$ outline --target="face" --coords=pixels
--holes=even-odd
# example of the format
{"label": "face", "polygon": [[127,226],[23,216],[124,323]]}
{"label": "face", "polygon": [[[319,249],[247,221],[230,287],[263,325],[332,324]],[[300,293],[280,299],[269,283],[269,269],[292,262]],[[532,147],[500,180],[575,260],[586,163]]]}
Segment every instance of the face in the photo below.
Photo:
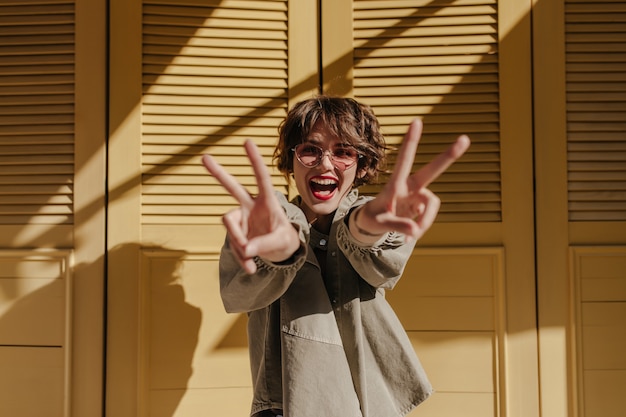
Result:
{"label": "face", "polygon": [[321,161],[316,167],[307,167],[294,156],[293,163],[293,172],[297,188],[303,203],[303,210],[309,222],[334,213],[343,197],[351,190],[358,171],[358,162],[344,170],[340,168],[340,164],[332,160],[328,151],[333,151],[338,154],[342,153],[342,143],[340,139],[332,134],[323,123],[318,121],[304,142],[308,144],[313,145],[325,150]]}

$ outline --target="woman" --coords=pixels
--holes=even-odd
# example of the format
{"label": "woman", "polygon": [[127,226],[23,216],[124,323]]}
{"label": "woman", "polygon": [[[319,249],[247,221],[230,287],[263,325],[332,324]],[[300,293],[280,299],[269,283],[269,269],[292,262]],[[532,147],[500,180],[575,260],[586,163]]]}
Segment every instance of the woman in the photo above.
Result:
{"label": "woman", "polygon": [[278,169],[289,178],[293,176],[299,195],[290,202],[273,189],[269,174],[255,145],[247,140],[245,148],[257,178],[260,193],[254,198],[208,154],[203,157],[204,166],[239,201],[240,207],[223,216],[227,238],[220,257],[220,280],[222,300],[228,312],[248,313],[248,332],[253,388],[252,416],[321,417],[381,417],[404,416],[430,395],[432,389],[402,326],[384,297],[384,291],[393,287],[401,276],[415,243],[433,224],[441,201],[426,187],[468,149],[469,139],[463,135],[445,152],[415,173],[410,173],[421,132],[420,120],[411,123],[398,155],[397,163],[389,181],[376,197],[359,196],[357,187],[374,181],[384,166],[385,144],[378,122],[371,108],[352,99],[320,96],[296,104],[279,128],[279,141],[274,154]]}

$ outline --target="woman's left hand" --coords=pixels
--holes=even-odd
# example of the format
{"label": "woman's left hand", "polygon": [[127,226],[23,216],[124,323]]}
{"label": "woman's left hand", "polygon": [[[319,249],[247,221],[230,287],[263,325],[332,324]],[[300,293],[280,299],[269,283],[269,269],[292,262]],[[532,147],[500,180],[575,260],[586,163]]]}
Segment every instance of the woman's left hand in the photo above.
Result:
{"label": "woman's left hand", "polygon": [[373,234],[382,234],[389,231],[395,231],[405,234],[408,238],[417,240],[428,230],[433,223],[439,210],[441,200],[431,191],[427,187],[453,163],[465,153],[471,143],[466,135],[461,136],[444,152],[435,157],[432,161],[414,173],[411,172],[418,145],[422,132],[422,120],[416,119],[410,125],[399,152],[396,165],[389,181],[375,199],[364,205],[357,216],[358,228]]}

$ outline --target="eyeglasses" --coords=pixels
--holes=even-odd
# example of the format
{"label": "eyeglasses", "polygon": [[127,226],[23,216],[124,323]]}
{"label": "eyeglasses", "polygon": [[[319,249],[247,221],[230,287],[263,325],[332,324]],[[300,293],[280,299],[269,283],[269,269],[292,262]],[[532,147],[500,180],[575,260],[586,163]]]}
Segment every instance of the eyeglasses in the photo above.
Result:
{"label": "eyeglasses", "polygon": [[362,156],[356,149],[350,146],[339,146],[332,150],[325,150],[318,146],[308,143],[303,143],[292,148],[297,159],[306,167],[311,168],[318,166],[322,161],[324,154],[328,152],[331,160],[336,167],[341,170],[345,170],[353,166]]}

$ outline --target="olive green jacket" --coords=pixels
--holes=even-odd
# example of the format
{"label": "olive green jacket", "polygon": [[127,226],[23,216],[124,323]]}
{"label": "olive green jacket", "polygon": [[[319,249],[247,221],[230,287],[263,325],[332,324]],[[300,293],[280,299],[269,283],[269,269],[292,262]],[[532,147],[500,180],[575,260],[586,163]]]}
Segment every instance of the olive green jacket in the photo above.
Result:
{"label": "olive green jacket", "polygon": [[[279,198],[291,222],[300,233],[301,247],[289,261],[278,264],[256,258],[257,272],[251,275],[245,273],[238,265],[227,243],[223,247],[220,262],[220,282],[222,299],[227,312],[248,312],[248,332],[253,388],[252,416],[269,409],[283,410],[285,417],[391,417],[404,416],[430,395],[432,390],[424,371],[401,324],[384,297],[384,290],[393,288],[400,277],[413,249],[413,244],[405,244],[403,235],[389,233],[372,246],[364,246],[352,236],[347,225],[347,217],[352,209],[366,202],[368,197],[360,197],[354,189],[344,199],[337,210],[328,236],[322,235],[310,227],[298,205],[299,197],[290,203],[279,193]],[[326,273],[323,277],[314,249],[326,251]]]}

